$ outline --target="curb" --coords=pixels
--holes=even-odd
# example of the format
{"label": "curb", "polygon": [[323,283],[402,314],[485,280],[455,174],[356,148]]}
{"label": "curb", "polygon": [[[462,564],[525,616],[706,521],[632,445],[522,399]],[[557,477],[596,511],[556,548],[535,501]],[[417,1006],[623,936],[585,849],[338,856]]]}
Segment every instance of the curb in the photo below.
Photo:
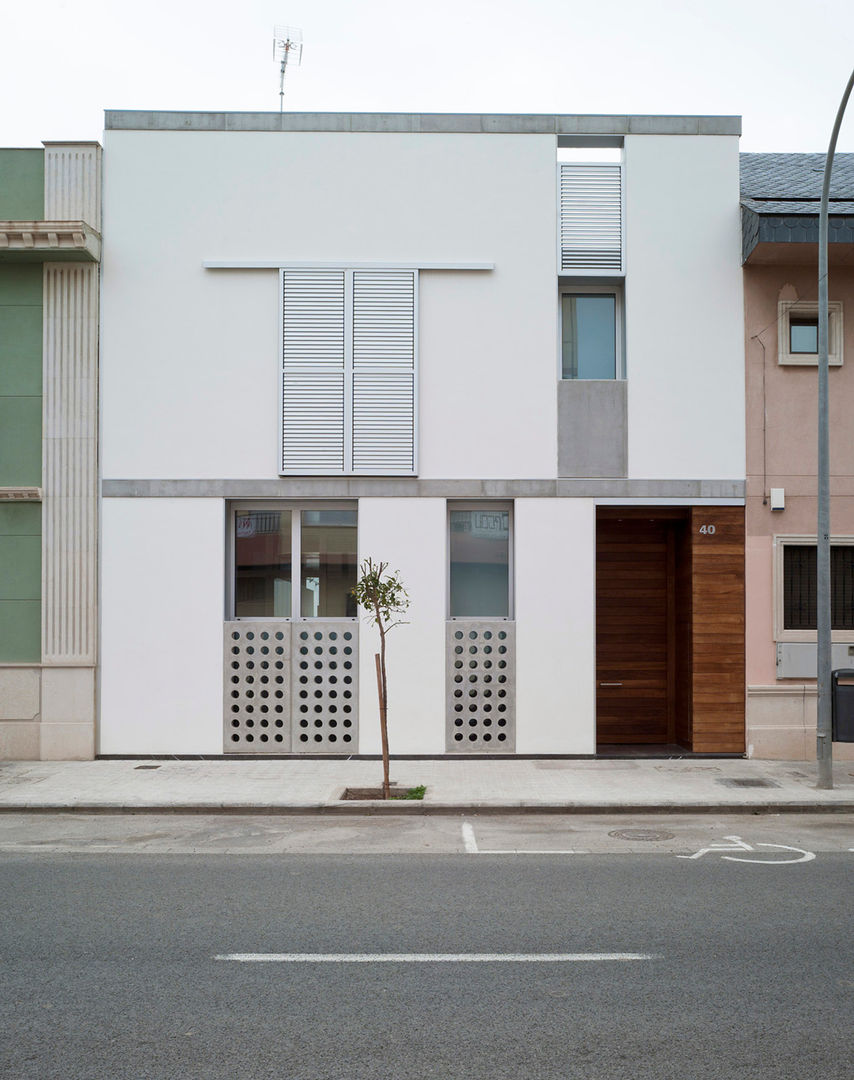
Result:
{"label": "curb", "polygon": [[51,803],[0,805],[0,814],[22,813],[31,814],[204,814],[279,816],[345,816],[375,814],[380,816],[433,815],[506,815],[510,814],[621,815],[725,814],[854,813],[854,800],[815,803],[806,801],[751,803],[647,803],[621,804],[605,803],[517,804],[442,803],[426,804],[416,801],[389,805],[382,801],[363,801],[351,800],[342,805],[337,802],[299,805],[239,804],[159,804]]}

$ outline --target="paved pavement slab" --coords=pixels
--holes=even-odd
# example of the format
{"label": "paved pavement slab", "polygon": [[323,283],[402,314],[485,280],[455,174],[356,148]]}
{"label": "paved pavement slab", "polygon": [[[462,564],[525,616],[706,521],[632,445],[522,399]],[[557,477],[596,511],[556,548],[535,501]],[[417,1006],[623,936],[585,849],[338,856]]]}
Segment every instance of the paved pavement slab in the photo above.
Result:
{"label": "paved pavement slab", "polygon": [[140,812],[144,811],[304,813],[352,813],[358,810],[399,814],[477,812],[705,812],[854,810],[854,762],[835,764],[833,790],[817,789],[815,762],[776,762],[741,759],[611,759],[519,758],[500,760],[440,758],[392,760],[392,780],[404,787],[427,786],[423,801],[342,801],[344,788],[378,785],[382,774],[379,761],[360,759],[187,760],[115,759],[80,762],[12,762],[0,764],[0,811]]}

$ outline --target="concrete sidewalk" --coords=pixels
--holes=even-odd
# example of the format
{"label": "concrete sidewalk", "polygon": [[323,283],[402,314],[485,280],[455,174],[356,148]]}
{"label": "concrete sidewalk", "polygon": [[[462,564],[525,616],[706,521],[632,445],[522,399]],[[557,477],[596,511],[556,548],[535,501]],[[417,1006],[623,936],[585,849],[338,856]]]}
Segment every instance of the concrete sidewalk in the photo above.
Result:
{"label": "concrete sidewalk", "polygon": [[731,812],[854,811],[854,761],[836,764],[834,790],[817,791],[815,762],[777,762],[736,759],[609,759],[587,760],[548,759],[476,760],[461,758],[392,761],[391,780],[404,787],[426,784],[424,801],[341,801],[344,787],[372,787],[381,784],[381,762],[374,760],[310,760],[297,758],[274,760],[107,760],[84,762],[12,762],[0,764],[0,811],[162,812],[349,813],[366,811],[398,814],[521,811],[552,812]]}

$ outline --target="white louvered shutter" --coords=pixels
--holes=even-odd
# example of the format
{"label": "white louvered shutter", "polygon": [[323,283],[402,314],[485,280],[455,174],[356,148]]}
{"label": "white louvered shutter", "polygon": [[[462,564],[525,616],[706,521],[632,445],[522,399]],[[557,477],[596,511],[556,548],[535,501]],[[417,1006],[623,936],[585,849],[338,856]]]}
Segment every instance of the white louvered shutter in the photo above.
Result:
{"label": "white louvered shutter", "polygon": [[623,272],[622,246],[623,235],[622,220],[622,167],[617,164],[592,164],[566,163],[559,166],[560,202],[560,271]]}
{"label": "white louvered shutter", "polygon": [[416,290],[417,276],[415,271],[357,271],[353,271],[353,333],[352,468],[354,472],[391,473],[412,473],[415,469]]}
{"label": "white louvered shutter", "polygon": [[339,270],[283,270],[282,275],[283,300],[282,413],[282,439],[281,472],[286,473],[341,473],[345,471],[345,273]]}

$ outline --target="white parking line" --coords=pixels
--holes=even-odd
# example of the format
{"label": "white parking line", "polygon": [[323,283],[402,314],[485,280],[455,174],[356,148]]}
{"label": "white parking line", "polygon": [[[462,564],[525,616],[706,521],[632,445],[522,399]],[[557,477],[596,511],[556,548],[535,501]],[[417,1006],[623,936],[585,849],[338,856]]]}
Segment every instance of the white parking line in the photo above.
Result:
{"label": "white parking line", "polygon": [[312,953],[235,953],[216,955],[213,959],[238,962],[283,963],[515,963],[598,962],[649,961],[660,957],[656,954],[626,953],[443,953],[348,953],[334,954]]}
{"label": "white parking line", "polygon": [[471,854],[500,855],[555,855],[588,854],[588,851],[573,849],[483,849],[478,846],[472,825],[467,822],[463,822],[461,827],[463,842],[466,853]]}

